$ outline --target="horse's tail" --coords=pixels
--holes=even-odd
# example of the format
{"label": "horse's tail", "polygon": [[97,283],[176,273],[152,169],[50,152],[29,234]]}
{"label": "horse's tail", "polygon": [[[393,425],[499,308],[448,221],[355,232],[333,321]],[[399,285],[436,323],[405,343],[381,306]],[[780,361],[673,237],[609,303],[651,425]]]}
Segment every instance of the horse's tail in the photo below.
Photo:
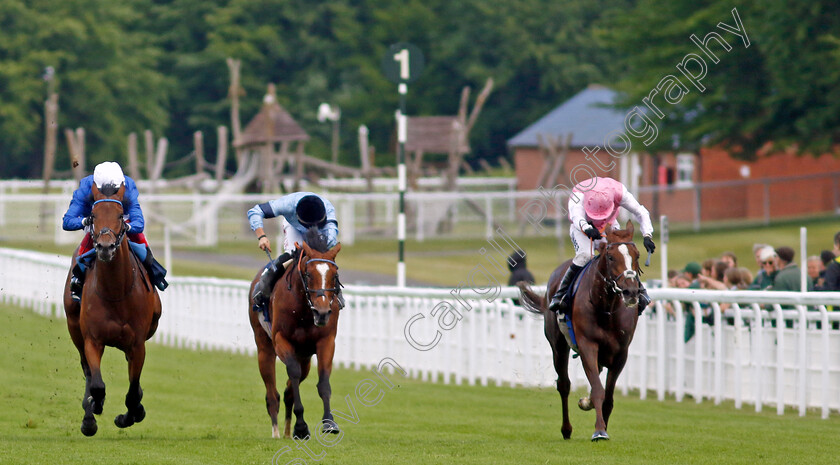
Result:
{"label": "horse's tail", "polygon": [[546,298],[538,295],[530,289],[527,283],[523,282],[520,282],[516,284],[520,291],[520,304],[526,311],[537,314],[543,314],[546,308]]}

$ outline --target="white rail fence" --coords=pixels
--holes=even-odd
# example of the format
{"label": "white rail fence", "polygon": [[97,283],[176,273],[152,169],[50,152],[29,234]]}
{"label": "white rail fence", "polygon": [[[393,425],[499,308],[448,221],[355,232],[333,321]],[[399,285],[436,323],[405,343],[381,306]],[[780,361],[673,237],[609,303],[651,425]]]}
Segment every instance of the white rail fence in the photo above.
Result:
{"label": "white rail fence", "polygon": [[[840,408],[840,330],[832,328],[840,322],[840,312],[829,312],[827,305],[840,303],[840,293],[805,293],[754,291],[698,291],[674,289],[650,289],[656,305],[640,319],[625,370],[619,380],[620,391],[639,390],[641,398],[674,396],[680,402],[689,394],[696,402],[732,400],[739,409],[748,402],[758,411],[767,406],[775,407],[779,415],[792,406],[803,416],[808,408],[819,410],[823,418]],[[376,366],[382,358],[392,358],[416,378],[443,383],[522,386],[553,386],[556,380],[541,318],[525,312],[509,300],[518,296],[516,288],[503,288],[480,295],[470,290],[348,286],[345,290],[347,308],[341,313],[335,363],[358,369]],[[165,309],[154,341],[169,346],[254,353],[256,349],[246,313],[248,282],[207,278],[172,277],[169,289],[161,294]],[[62,295],[70,258],[0,247],[0,301],[26,307],[44,315],[63,317]],[[588,386],[579,359],[570,361],[573,388]],[[696,314],[694,337],[684,343],[685,310]],[[701,316],[708,313],[714,321],[712,326],[703,322]],[[669,302],[676,310],[673,318],[664,309]]]}

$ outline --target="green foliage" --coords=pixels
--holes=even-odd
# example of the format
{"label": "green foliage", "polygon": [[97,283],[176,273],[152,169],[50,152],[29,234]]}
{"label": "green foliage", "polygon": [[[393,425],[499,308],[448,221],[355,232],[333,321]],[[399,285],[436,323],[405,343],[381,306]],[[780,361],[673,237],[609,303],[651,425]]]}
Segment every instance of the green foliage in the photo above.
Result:
{"label": "green foliage", "polygon": [[[125,137],[129,131],[151,128],[159,131],[167,125],[168,113],[164,105],[170,81],[156,69],[160,51],[147,45],[149,33],[132,28],[142,16],[142,12],[122,3],[105,0],[69,0],[58,2],[43,0],[2,0],[0,4],[0,150],[6,163],[0,168],[1,177],[18,176],[38,176],[43,148],[43,102],[47,94],[47,87],[41,77],[46,66],[53,66],[56,73],[54,87],[59,96],[59,128],[84,126],[87,132],[88,160],[92,163],[124,157]],[[68,156],[58,156],[58,167],[69,167]],[[59,147],[64,144],[60,133]]]}
{"label": "green foliage", "polygon": [[[628,94],[622,105],[642,105],[642,101],[663,77],[670,74],[682,80],[690,91],[678,105],[663,103],[661,94],[656,98],[666,116],[664,120],[654,118],[661,132],[650,149],[669,150],[675,142],[678,148],[694,149],[699,145],[720,144],[732,150],[736,156],[748,159],[754,156],[757,149],[771,142],[779,149],[794,145],[804,152],[822,153],[840,141],[840,93],[836,83],[840,77],[840,56],[837,39],[840,35],[840,5],[833,1],[796,3],[747,1],[736,4],[719,0],[699,2],[683,0],[679,1],[646,0],[639,2],[631,12],[607,20],[599,37],[603,46],[620,51],[622,71],[618,86]],[[674,68],[689,53],[696,53],[706,61],[708,71],[701,83],[707,88],[702,93]],[[721,61],[715,65],[689,38],[693,33],[701,40],[712,31],[719,33],[733,49],[727,52],[713,40],[709,46]],[[738,37],[717,27],[720,22],[735,26],[732,8],[735,7],[749,38],[749,47]]]}
{"label": "green foliage", "polygon": [[[506,154],[506,140],[526,125],[591,82],[611,75],[613,53],[592,41],[592,29],[603,13],[626,10],[625,2],[518,0],[508,2],[424,0],[401,1],[351,0],[312,2],[301,0],[133,0],[124,3],[102,0],[71,0],[63,2],[0,0],[0,150],[8,162],[0,167],[0,177],[38,175],[43,143],[43,103],[46,85],[39,77],[48,64],[57,68],[56,89],[60,94],[60,126],[87,128],[89,163],[110,159],[124,160],[126,134],[148,128],[170,140],[170,161],[182,158],[192,150],[192,132],[204,130],[207,157],[213,159],[216,125],[229,125],[228,76],[225,57],[242,59],[242,82],[246,95],[240,100],[243,124],[257,112],[268,82],[276,83],[279,101],[312,137],[307,151],[328,159],[331,128],[316,121],[316,109],[322,101],[341,107],[341,157],[343,163],[358,164],[356,127],[367,124],[379,164],[391,164],[395,141],[393,114],[397,107],[397,88],[383,77],[379,63],[389,44],[400,41],[411,41],[425,52],[427,67],[420,79],[409,87],[409,115],[456,114],[462,86],[471,86],[473,100],[489,76],[496,86],[472,134],[473,157],[495,158]],[[58,167],[65,170],[68,164],[63,136],[59,144]]]}

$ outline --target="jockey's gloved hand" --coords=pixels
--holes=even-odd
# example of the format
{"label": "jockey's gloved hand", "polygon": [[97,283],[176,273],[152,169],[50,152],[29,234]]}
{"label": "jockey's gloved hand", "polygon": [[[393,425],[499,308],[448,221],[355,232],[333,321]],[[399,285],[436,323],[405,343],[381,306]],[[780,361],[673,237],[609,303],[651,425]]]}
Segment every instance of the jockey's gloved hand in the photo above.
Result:
{"label": "jockey's gloved hand", "polygon": [[583,232],[593,241],[601,239],[602,237],[601,233],[590,223],[588,223],[583,227]]}
{"label": "jockey's gloved hand", "polygon": [[126,232],[130,232],[131,230],[131,224],[126,221],[125,223],[126,225]]}
{"label": "jockey's gloved hand", "polygon": [[651,237],[652,236],[644,236],[644,246],[648,253],[654,253],[655,247],[655,245]]}
{"label": "jockey's gloved hand", "polygon": [[92,223],[92,218],[90,217],[84,217],[81,222],[83,226],[85,226],[86,227],[91,225]]}

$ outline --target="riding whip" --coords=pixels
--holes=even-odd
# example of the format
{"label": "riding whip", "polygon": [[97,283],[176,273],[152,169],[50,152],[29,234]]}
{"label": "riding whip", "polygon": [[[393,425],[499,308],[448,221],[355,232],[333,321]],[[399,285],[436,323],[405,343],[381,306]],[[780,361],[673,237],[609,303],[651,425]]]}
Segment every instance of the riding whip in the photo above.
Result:
{"label": "riding whip", "polygon": [[650,261],[651,253],[648,251],[647,257],[645,262],[645,266],[648,267],[650,266]]}
{"label": "riding whip", "polygon": [[272,269],[272,271],[276,271],[276,266],[274,263],[274,261],[271,255],[271,253],[268,249],[264,249],[264,251],[266,254],[269,260],[269,263]]}

